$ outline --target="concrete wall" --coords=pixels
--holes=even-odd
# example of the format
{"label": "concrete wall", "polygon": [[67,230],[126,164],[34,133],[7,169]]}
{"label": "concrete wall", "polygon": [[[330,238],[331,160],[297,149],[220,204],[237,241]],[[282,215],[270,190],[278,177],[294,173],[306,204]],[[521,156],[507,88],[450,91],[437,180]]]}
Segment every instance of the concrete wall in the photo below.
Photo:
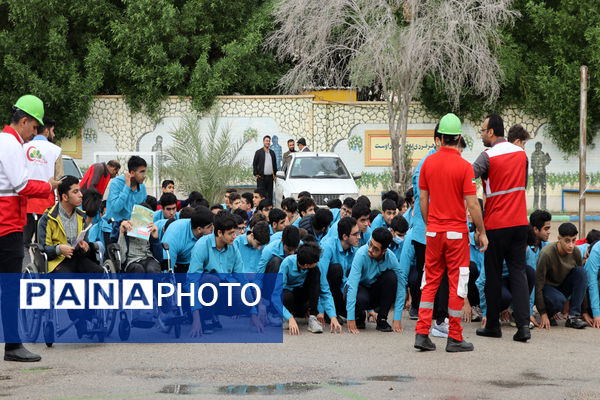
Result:
{"label": "concrete wall", "polygon": [[[229,96],[219,97],[215,106],[221,112],[220,125],[229,127],[234,138],[240,138],[248,127],[258,130],[258,139],[249,143],[243,148],[240,157],[250,165],[254,151],[262,145],[262,135],[272,135],[276,153],[280,154],[286,151],[286,143],[289,138],[305,137],[310,149],[318,151],[333,151],[339,154],[352,172],[361,172],[370,178],[370,184],[363,183],[362,191],[376,196],[383,188],[382,183],[389,174],[389,167],[365,165],[369,155],[366,140],[368,131],[387,130],[387,105],[382,102],[332,102],[316,101],[314,95],[293,96]],[[82,126],[82,136],[69,145],[81,151],[72,153],[79,165],[85,168],[94,162],[94,152],[136,151],[140,152],[165,151],[172,143],[170,132],[180,124],[183,117],[192,113],[191,102],[186,98],[172,97],[163,102],[158,118],[154,120],[142,114],[132,114],[121,96],[98,96],[94,103],[89,117]],[[546,120],[526,115],[515,109],[508,109],[503,113],[506,129],[516,123],[522,124],[535,137],[525,146],[532,165],[534,160],[543,161],[548,155],[551,160],[545,168],[547,208],[556,211],[560,210],[562,189],[577,188],[578,158],[564,156],[545,134]],[[478,135],[482,121],[464,120],[464,131],[469,147],[462,155],[471,162],[484,150]],[[437,120],[426,113],[418,102],[411,106],[409,117],[409,130],[417,132],[431,132]],[[588,172],[592,178],[590,189],[600,189],[600,150],[590,149],[588,153]],[[425,151],[427,137],[421,137],[419,142],[409,140],[409,145],[416,149],[415,164]],[[567,193],[564,198],[566,211],[575,211],[577,207],[577,194]],[[589,194],[588,199],[588,210],[600,209],[600,194]],[[528,194],[528,207],[534,208],[534,190],[531,176]],[[532,157],[537,142],[541,144],[542,157]],[[208,114],[203,114],[200,119],[203,127],[209,122]],[[536,173],[536,182],[544,178],[539,169]],[[103,156],[104,161],[111,156]]]}

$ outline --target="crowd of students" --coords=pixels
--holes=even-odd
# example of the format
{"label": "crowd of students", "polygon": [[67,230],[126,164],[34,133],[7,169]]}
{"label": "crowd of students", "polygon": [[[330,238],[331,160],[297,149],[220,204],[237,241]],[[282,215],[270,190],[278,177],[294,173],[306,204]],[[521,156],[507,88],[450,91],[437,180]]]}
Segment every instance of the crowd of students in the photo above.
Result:
{"label": "crowd of students", "polygon": [[[235,189],[227,189],[223,204],[210,204],[199,192],[191,192],[186,200],[177,200],[173,180],[162,181],[162,194],[159,199],[147,195],[144,183],[147,165],[140,156],[130,157],[125,173],[115,177],[119,165],[109,161],[107,173],[85,181],[85,193],[76,177],[65,177],[58,186],[59,201],[44,213],[38,226],[38,239],[48,255],[48,272],[101,272],[90,242],[104,249],[111,243],[119,243],[123,272],[157,273],[163,270],[166,254],[161,244],[168,243],[170,259],[177,273],[186,274],[188,282],[205,283],[220,279],[214,274],[243,273],[261,287],[262,299],[257,307],[241,308],[251,316],[250,322],[260,333],[266,325],[283,326],[293,335],[300,334],[298,318],[306,319],[309,332],[322,333],[327,325],[330,332],[342,333],[344,324],[348,333],[358,334],[371,320],[380,332],[402,332],[403,311],[417,321],[415,347],[423,351],[436,349],[428,335],[448,337],[447,351],[471,351],[474,345],[463,341],[461,322],[481,321],[480,336],[501,337],[501,321],[511,322],[517,329],[514,341],[529,341],[531,327],[548,329],[564,318],[566,327],[581,329],[588,325],[600,329],[600,298],[598,280],[600,261],[599,231],[590,231],[584,243],[577,243],[578,230],[570,222],[560,225],[557,240],[550,242],[550,212],[536,209],[527,219],[524,198],[527,179],[527,158],[522,148],[529,135],[520,125],[511,128],[505,141],[501,117],[492,114],[486,118],[481,135],[488,149],[472,166],[459,155],[465,147],[460,120],[451,113],[442,119],[433,133],[436,146],[415,169],[411,188],[403,195],[391,190],[382,195],[381,211],[374,210],[368,197],[331,199],[326,206],[316,204],[308,191],[274,205],[263,188],[239,194]],[[205,335],[222,328],[217,315],[228,311],[218,304],[216,309],[188,307],[187,314],[191,336]],[[149,240],[127,237],[135,204],[155,210]],[[264,279],[266,273],[281,274],[283,296],[274,296],[274,282]],[[476,199],[475,177],[483,178],[484,199]],[[87,239],[74,244],[76,236],[91,223]],[[98,177],[110,175],[107,201],[101,201],[106,182]]]}

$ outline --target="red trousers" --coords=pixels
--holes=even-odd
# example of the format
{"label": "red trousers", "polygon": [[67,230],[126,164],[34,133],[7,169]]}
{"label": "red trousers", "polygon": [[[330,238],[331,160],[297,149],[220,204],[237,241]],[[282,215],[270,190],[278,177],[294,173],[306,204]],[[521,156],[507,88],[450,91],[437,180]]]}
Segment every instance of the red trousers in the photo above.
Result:
{"label": "red trousers", "polygon": [[431,325],[435,296],[444,272],[447,268],[449,291],[448,311],[449,319],[449,337],[462,342],[462,333],[461,318],[464,299],[467,295],[467,288],[469,276],[469,263],[470,259],[469,246],[469,238],[467,233],[447,232],[427,232],[426,237],[425,272],[423,276],[421,299],[419,313],[419,319],[416,326],[416,333],[428,335]]}

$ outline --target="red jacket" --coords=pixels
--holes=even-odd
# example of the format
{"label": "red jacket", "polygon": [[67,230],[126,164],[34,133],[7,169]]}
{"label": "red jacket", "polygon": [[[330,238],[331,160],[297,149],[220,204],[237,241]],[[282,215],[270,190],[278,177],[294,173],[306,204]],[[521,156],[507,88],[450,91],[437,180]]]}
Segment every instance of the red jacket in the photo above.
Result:
{"label": "red jacket", "polygon": [[0,136],[0,236],[23,231],[23,227],[26,223],[27,197],[48,197],[52,192],[51,185],[47,182],[27,179],[27,160],[23,146],[24,142],[18,133],[9,126],[5,126]]}

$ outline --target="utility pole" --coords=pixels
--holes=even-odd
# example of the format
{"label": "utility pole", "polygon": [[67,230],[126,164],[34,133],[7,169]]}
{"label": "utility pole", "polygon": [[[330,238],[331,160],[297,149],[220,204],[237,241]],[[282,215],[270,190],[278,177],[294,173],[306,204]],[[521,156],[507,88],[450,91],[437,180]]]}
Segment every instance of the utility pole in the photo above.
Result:
{"label": "utility pole", "polygon": [[580,114],[579,145],[579,229],[580,237],[586,237],[586,232],[585,227],[586,223],[585,218],[585,211],[586,203],[585,194],[587,181],[586,172],[586,136],[587,114],[587,102],[588,80],[589,79],[587,66],[581,66],[580,71],[581,78],[580,87]]}

